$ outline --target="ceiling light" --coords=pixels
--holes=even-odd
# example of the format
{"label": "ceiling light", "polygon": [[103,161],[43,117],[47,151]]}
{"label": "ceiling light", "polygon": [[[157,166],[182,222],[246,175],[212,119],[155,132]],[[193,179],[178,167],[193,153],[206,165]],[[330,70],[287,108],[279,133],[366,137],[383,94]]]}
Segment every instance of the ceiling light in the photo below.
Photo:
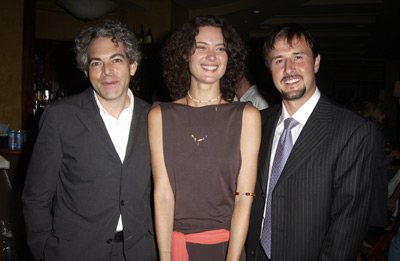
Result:
{"label": "ceiling light", "polygon": [[118,4],[115,3],[109,0],[57,0],[54,2],[67,11],[72,15],[77,18],[84,21],[91,20],[95,20],[101,17],[118,9]]}

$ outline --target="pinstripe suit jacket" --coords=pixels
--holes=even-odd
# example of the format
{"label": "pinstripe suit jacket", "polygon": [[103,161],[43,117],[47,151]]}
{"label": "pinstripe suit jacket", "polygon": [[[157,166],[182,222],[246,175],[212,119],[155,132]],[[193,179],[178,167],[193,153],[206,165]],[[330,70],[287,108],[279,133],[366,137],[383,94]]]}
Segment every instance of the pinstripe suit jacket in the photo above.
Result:
{"label": "pinstripe suit jacket", "polygon": [[[373,145],[374,141],[374,127],[370,122],[347,110],[331,103],[325,96],[321,97],[303,129],[295,144],[274,190],[272,200],[272,244],[271,255],[273,261],[282,260],[355,260],[366,232],[370,206],[371,183],[374,167]],[[259,157],[259,170],[256,188],[256,195],[252,209],[247,246],[247,260],[265,260],[266,258],[259,241],[264,209],[272,142],[277,122],[281,112],[281,105],[275,105],[266,110],[262,111],[263,134]]]}

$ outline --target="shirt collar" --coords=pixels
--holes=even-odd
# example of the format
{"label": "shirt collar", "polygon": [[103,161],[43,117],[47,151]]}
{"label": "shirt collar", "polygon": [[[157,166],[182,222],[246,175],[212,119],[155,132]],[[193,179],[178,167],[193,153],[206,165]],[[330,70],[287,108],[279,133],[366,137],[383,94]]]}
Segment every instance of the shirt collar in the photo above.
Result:
{"label": "shirt collar", "polygon": [[319,91],[318,87],[317,87],[313,95],[306,102],[306,103],[301,106],[292,116],[290,116],[282,101],[282,112],[277,125],[279,125],[283,123],[283,121],[290,117],[291,117],[301,124],[303,126],[305,125],[308,119],[315,107],[321,95],[320,91]]}
{"label": "shirt collar", "polygon": [[[120,113],[124,112],[128,112],[132,114],[133,113],[134,103],[134,97],[132,92],[128,87],[128,91],[127,94],[129,98],[130,102],[128,106]],[[93,89],[93,92],[96,102],[101,114],[105,115],[109,115],[102,105],[101,105],[100,101],[99,101],[95,91]]]}

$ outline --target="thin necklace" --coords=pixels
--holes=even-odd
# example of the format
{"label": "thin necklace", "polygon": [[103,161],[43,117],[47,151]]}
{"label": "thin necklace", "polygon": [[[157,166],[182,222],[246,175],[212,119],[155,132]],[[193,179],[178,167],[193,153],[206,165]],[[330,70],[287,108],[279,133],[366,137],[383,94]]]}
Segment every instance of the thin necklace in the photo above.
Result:
{"label": "thin necklace", "polygon": [[[219,105],[221,104],[221,99],[215,108],[215,111],[207,129],[206,133],[202,138],[198,138],[193,135],[195,134],[190,134],[190,136],[197,145],[199,145],[201,141],[204,141],[208,136],[209,131],[211,128],[211,127],[213,124],[216,114],[218,110]],[[186,97],[188,116],[189,122],[188,127],[189,133],[191,133],[191,128],[190,113],[189,109],[188,100],[188,96]]]}
{"label": "thin necklace", "polygon": [[192,101],[193,101],[197,103],[208,103],[216,101],[220,98],[220,95],[215,98],[205,101],[203,100],[198,100],[194,98],[190,95],[189,91],[188,90],[187,95]]}

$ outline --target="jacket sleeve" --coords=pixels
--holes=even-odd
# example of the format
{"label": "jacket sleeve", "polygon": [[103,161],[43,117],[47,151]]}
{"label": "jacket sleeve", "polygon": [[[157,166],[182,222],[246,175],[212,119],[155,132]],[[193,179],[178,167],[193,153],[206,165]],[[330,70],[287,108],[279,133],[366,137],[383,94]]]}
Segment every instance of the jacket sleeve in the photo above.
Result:
{"label": "jacket sleeve", "polygon": [[375,127],[369,122],[365,121],[356,128],[352,132],[348,139],[344,141],[344,144],[337,158],[336,167],[332,178],[334,179],[333,186],[334,193],[332,198],[329,229],[324,239],[318,260],[355,260],[367,231],[370,206],[372,179],[376,168],[374,151],[375,141]]}
{"label": "jacket sleeve", "polygon": [[27,235],[27,241],[35,261],[44,256],[44,251],[47,240],[51,234],[53,218],[52,213],[52,204],[56,189],[56,182],[61,162],[61,144],[57,127],[57,118],[54,110],[49,105],[44,112],[39,123],[40,129],[34,148],[28,169],[22,196],[23,206],[23,211],[25,220]]}

